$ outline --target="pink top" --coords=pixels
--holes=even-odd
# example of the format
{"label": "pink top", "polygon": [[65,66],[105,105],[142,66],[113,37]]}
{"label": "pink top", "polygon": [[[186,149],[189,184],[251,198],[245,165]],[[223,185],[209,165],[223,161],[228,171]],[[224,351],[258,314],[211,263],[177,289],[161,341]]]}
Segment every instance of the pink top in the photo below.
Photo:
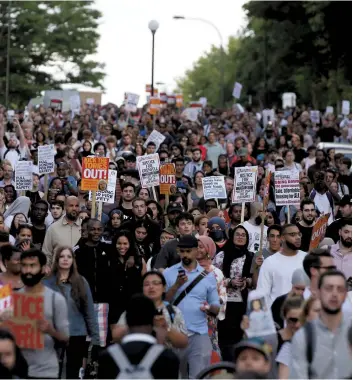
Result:
{"label": "pink top", "polygon": [[338,270],[342,271],[345,275],[347,280],[348,279],[353,276],[352,275],[352,250],[351,252],[342,254],[340,248],[339,242],[337,242],[337,243],[331,246],[331,254],[334,258],[334,262]]}

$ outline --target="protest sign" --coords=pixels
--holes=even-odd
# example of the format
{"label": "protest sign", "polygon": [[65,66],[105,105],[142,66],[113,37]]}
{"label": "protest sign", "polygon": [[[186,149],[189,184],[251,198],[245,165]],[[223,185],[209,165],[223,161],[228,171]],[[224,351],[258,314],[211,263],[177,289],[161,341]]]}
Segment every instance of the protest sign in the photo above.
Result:
{"label": "protest sign", "polygon": [[312,110],[311,112],[310,110],[310,118],[312,122],[312,123],[319,124],[320,122],[320,111],[316,110]]}
{"label": "protest sign", "polygon": [[225,186],[224,176],[209,176],[211,177],[206,177],[202,178],[202,183],[204,195],[204,199],[206,200],[211,199],[223,199],[227,198],[227,196]]}
{"label": "protest sign", "polygon": [[262,111],[262,123],[265,128],[267,126],[269,122],[274,122],[275,120],[275,113],[273,109],[266,109]]}
{"label": "protest sign", "polygon": [[283,93],[282,98],[282,109],[285,110],[288,106],[288,108],[292,108],[296,107],[296,99],[297,97],[295,93],[287,92],[288,93]]}
{"label": "protest sign", "polygon": [[54,168],[55,164],[54,160],[55,154],[54,146],[55,145],[51,144],[50,145],[38,146],[38,164],[39,174],[49,174],[54,172]]}
{"label": "protest sign", "polygon": [[327,106],[326,108],[325,115],[329,114],[333,114],[334,112],[334,110],[332,106]]}
{"label": "protest sign", "polygon": [[82,164],[82,174],[81,189],[85,190],[98,191],[96,190],[105,191],[107,188],[108,184],[109,158],[103,157],[83,157]]}
{"label": "protest sign", "polygon": [[139,95],[132,93],[126,93],[125,110],[128,112],[135,112],[137,111],[137,107],[139,100]]}
{"label": "protest sign", "polygon": [[146,155],[137,157],[137,166],[139,173],[142,188],[147,188],[159,185],[159,167],[160,165],[159,160],[159,156],[156,152],[155,154]]}
{"label": "protest sign", "polygon": [[157,152],[159,148],[161,143],[165,140],[166,137],[156,130],[153,130],[151,134],[149,136],[144,144],[144,147],[147,148],[148,143],[152,141],[153,142],[156,144],[156,150]]}
{"label": "protest sign", "polygon": [[199,103],[203,106],[201,107],[205,108],[207,104],[207,98],[205,97],[201,97],[199,100]]}
{"label": "protest sign", "polygon": [[155,115],[159,112],[160,106],[160,100],[159,98],[155,96],[153,97],[151,96],[149,100],[149,112],[151,115]]}
{"label": "protest sign", "polygon": [[239,99],[241,95],[242,85],[240,83],[236,82],[235,82],[232,95],[233,95],[234,98]]}
{"label": "protest sign", "polygon": [[186,108],[182,113],[182,116],[186,118],[187,120],[192,121],[197,121],[200,110],[200,108],[198,107],[188,107],[190,108]]}
{"label": "protest sign", "polygon": [[235,168],[234,179],[234,187],[232,197],[232,203],[254,202],[256,197],[257,170],[258,170],[257,166],[249,166],[245,167]]}
{"label": "protest sign", "polygon": [[1,286],[0,289],[0,312],[9,311],[13,311],[12,293],[12,289],[10,284],[6,284],[8,285]]}
{"label": "protest sign", "polygon": [[172,185],[176,185],[176,176],[175,165],[171,163],[167,163],[160,166],[160,194],[168,195],[172,194],[172,193],[171,189]]}
{"label": "protest sign", "polygon": [[350,101],[346,100],[343,100],[342,103],[342,114],[346,116],[349,115],[350,111]]}
{"label": "protest sign", "polygon": [[163,92],[161,92],[160,95],[160,101],[161,105],[166,105],[167,103],[168,98],[167,93]]}
{"label": "protest sign", "polygon": [[311,238],[309,249],[309,252],[314,249],[317,248],[325,236],[327,226],[330,215],[331,214],[326,214],[321,216],[317,219],[317,220],[313,228]]}
{"label": "protest sign", "polygon": [[176,94],[176,106],[177,108],[181,108],[183,105],[183,95],[181,94]]}
{"label": "protest sign", "polygon": [[18,190],[32,190],[33,186],[33,170],[32,161],[18,161],[15,168],[15,189]]}
{"label": "protest sign", "polygon": [[[107,190],[103,191],[97,190],[96,193],[96,202],[99,202],[113,204],[115,201],[116,182],[117,178],[117,172],[114,170],[108,170],[109,173]],[[89,200],[92,200],[92,193],[90,190],[89,195]]]}
{"label": "protest sign", "polygon": [[28,294],[15,292],[12,294],[13,306],[13,317],[5,322],[4,325],[11,331],[14,336],[18,346],[23,349],[44,349],[44,335],[37,326],[38,321],[44,320],[44,296],[36,296]]}
{"label": "protest sign", "polygon": [[168,105],[172,105],[176,104],[176,97],[173,93],[172,95],[168,95],[167,98],[167,103]]}
{"label": "protest sign", "polygon": [[281,206],[298,205],[300,204],[300,193],[299,176],[299,172],[289,171],[275,171],[275,197],[277,206]]}

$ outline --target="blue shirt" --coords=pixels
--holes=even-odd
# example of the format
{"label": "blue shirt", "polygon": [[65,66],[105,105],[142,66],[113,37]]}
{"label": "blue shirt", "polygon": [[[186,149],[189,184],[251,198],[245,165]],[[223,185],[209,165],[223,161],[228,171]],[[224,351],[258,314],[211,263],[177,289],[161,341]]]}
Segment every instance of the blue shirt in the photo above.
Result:
{"label": "blue shirt", "polygon": [[[203,334],[208,334],[207,314],[199,309],[206,301],[209,305],[212,305],[220,307],[219,297],[217,287],[216,277],[211,272],[206,277],[201,280],[184,298],[177,306],[181,310],[185,320],[186,326],[189,332],[189,333]],[[174,285],[177,279],[179,269],[185,270],[188,280],[183,286],[178,289],[174,299],[176,299],[204,269],[198,264],[196,268],[190,272],[185,269],[181,262],[168,268],[163,272],[167,285],[167,291]]]}

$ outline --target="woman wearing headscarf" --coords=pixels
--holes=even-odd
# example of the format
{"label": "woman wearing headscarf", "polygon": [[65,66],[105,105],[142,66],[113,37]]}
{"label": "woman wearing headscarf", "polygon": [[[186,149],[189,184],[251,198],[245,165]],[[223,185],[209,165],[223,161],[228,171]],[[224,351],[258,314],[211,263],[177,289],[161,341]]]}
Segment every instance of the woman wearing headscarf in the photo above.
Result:
{"label": "woman wearing headscarf", "polygon": [[249,235],[246,229],[242,226],[237,226],[234,230],[230,230],[229,238],[223,247],[223,251],[218,253],[212,263],[223,272],[225,285],[227,289],[227,303],[225,319],[218,322],[218,332],[219,344],[222,354],[223,360],[231,360],[230,351],[231,347],[242,339],[243,332],[240,326],[242,317],[246,310],[248,290],[251,286],[251,265],[253,257],[252,253],[248,251]]}
{"label": "woman wearing headscarf", "polygon": [[212,357],[211,361],[214,363],[221,361],[221,354],[218,343],[217,320],[224,320],[227,300],[227,293],[226,288],[224,282],[224,276],[221,270],[215,267],[212,263],[214,257],[216,252],[216,246],[214,242],[210,237],[206,236],[198,236],[198,251],[197,260],[200,265],[209,273],[213,273],[216,279],[217,283],[217,288],[220,300],[221,306],[220,312],[217,317],[215,317],[208,315],[208,331],[211,341],[213,349]]}
{"label": "woman wearing headscarf", "polygon": [[221,218],[217,216],[218,217],[213,217],[209,219],[207,227],[208,227],[209,231],[209,235],[211,239],[215,242],[216,246],[216,251],[217,253],[223,250],[223,248],[227,241],[226,229],[226,225],[224,220]]}

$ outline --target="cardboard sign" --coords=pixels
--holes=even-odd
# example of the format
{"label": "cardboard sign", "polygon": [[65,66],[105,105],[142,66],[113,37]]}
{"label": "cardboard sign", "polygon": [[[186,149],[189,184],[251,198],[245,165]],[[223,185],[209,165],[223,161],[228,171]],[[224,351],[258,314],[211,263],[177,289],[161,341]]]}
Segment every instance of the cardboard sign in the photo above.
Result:
{"label": "cardboard sign", "polygon": [[157,152],[159,148],[162,143],[165,139],[166,137],[156,130],[153,130],[151,134],[149,136],[144,144],[144,147],[147,148],[148,143],[152,141],[153,142],[156,144],[156,150]]}
{"label": "cardboard sign", "polygon": [[139,95],[132,93],[126,93],[125,110],[128,112],[135,112],[137,111],[137,107],[139,100]]}
{"label": "cardboard sign", "polygon": [[310,110],[310,118],[313,123],[318,124],[320,123],[320,111],[316,110],[312,110],[311,112]]}
{"label": "cardboard sign", "polygon": [[300,193],[299,176],[299,172],[287,171],[275,171],[275,192],[276,206],[280,206],[299,205],[300,203]]}
{"label": "cardboard sign", "polygon": [[1,312],[8,311],[13,311],[13,304],[12,293],[12,289],[10,284],[6,284],[8,285],[1,286],[0,289],[0,310]]}
{"label": "cardboard sign", "polygon": [[236,82],[235,81],[233,92],[232,94],[234,98],[239,99],[241,95],[242,85],[240,83]]}
{"label": "cardboard sign", "polygon": [[265,128],[267,126],[269,122],[274,122],[275,120],[275,113],[273,109],[266,109],[262,111],[262,123]]}
{"label": "cardboard sign", "polygon": [[350,101],[346,100],[343,100],[342,103],[342,114],[345,115],[345,116],[350,114]]}
{"label": "cardboard sign", "polygon": [[161,104],[165,105],[166,104],[167,104],[168,97],[167,94],[168,93],[162,92],[160,94],[160,100]]}
{"label": "cardboard sign", "polygon": [[314,249],[317,248],[325,236],[327,226],[330,215],[331,214],[326,214],[321,216],[317,219],[317,220],[313,228],[310,244],[309,248],[309,252]]}
{"label": "cardboard sign", "polygon": [[170,95],[168,95],[167,98],[167,104],[170,105],[174,105],[176,102],[176,98],[174,94]]}
{"label": "cardboard sign", "polygon": [[49,144],[51,145],[38,146],[38,162],[39,174],[49,174],[54,172],[55,160],[54,162],[55,153],[54,144]]}
{"label": "cardboard sign", "polygon": [[176,97],[176,106],[177,108],[181,108],[183,105],[183,95],[181,94],[177,94]]}
{"label": "cardboard sign", "polygon": [[81,190],[87,190],[96,191],[98,190],[103,191],[107,190],[108,184],[109,160],[109,158],[103,157],[83,157],[82,164],[82,175]]}
{"label": "cardboard sign", "polygon": [[171,187],[176,184],[176,176],[175,165],[171,163],[167,163],[160,166],[160,194],[168,195],[172,194]]}
{"label": "cardboard sign", "polygon": [[159,170],[160,164],[159,160],[159,156],[156,152],[155,154],[146,155],[137,157],[137,166],[139,173],[141,185],[143,188],[147,188],[159,185]]}
{"label": "cardboard sign", "polygon": [[332,106],[327,106],[326,109],[325,113],[326,115],[329,114],[333,114],[334,112],[334,110]]}
{"label": "cardboard sign", "polygon": [[224,176],[209,176],[211,177],[206,177],[202,178],[202,183],[204,195],[204,199],[206,200],[211,199],[225,199],[227,198],[227,194],[226,192]]}
{"label": "cardboard sign", "polygon": [[154,115],[155,115],[159,112],[160,106],[160,100],[159,98],[155,96],[153,97],[151,96],[149,100],[149,114]]}
{"label": "cardboard sign", "polygon": [[292,108],[296,107],[296,99],[297,97],[295,93],[283,93],[282,98],[282,107],[284,111],[288,106],[288,108]]}
{"label": "cardboard sign", "polygon": [[12,296],[14,311],[14,317],[3,323],[12,333],[15,337],[18,346],[23,349],[44,349],[44,335],[37,326],[37,322],[44,319],[44,296],[33,296],[29,294],[15,292]]}
{"label": "cardboard sign", "polygon": [[32,161],[18,161],[15,168],[15,189],[18,190],[32,190],[33,186],[33,174],[32,176],[33,170]]}
{"label": "cardboard sign", "polygon": [[[114,170],[109,170],[109,172],[108,185],[107,190],[103,191],[98,190],[97,192],[96,190],[96,202],[100,202],[112,204],[115,202],[115,194],[116,188],[117,172]],[[89,200],[92,200],[92,193],[90,190],[89,195]]]}
{"label": "cardboard sign", "polygon": [[182,116],[186,118],[187,120],[192,121],[196,121],[198,120],[198,116],[200,111],[200,108],[194,108],[188,107],[190,108],[186,108],[182,113]]}
{"label": "cardboard sign", "polygon": [[239,203],[254,202],[256,198],[256,192],[257,176],[258,166],[249,166],[245,167],[235,168],[234,179],[234,185],[232,197],[232,203]]}

